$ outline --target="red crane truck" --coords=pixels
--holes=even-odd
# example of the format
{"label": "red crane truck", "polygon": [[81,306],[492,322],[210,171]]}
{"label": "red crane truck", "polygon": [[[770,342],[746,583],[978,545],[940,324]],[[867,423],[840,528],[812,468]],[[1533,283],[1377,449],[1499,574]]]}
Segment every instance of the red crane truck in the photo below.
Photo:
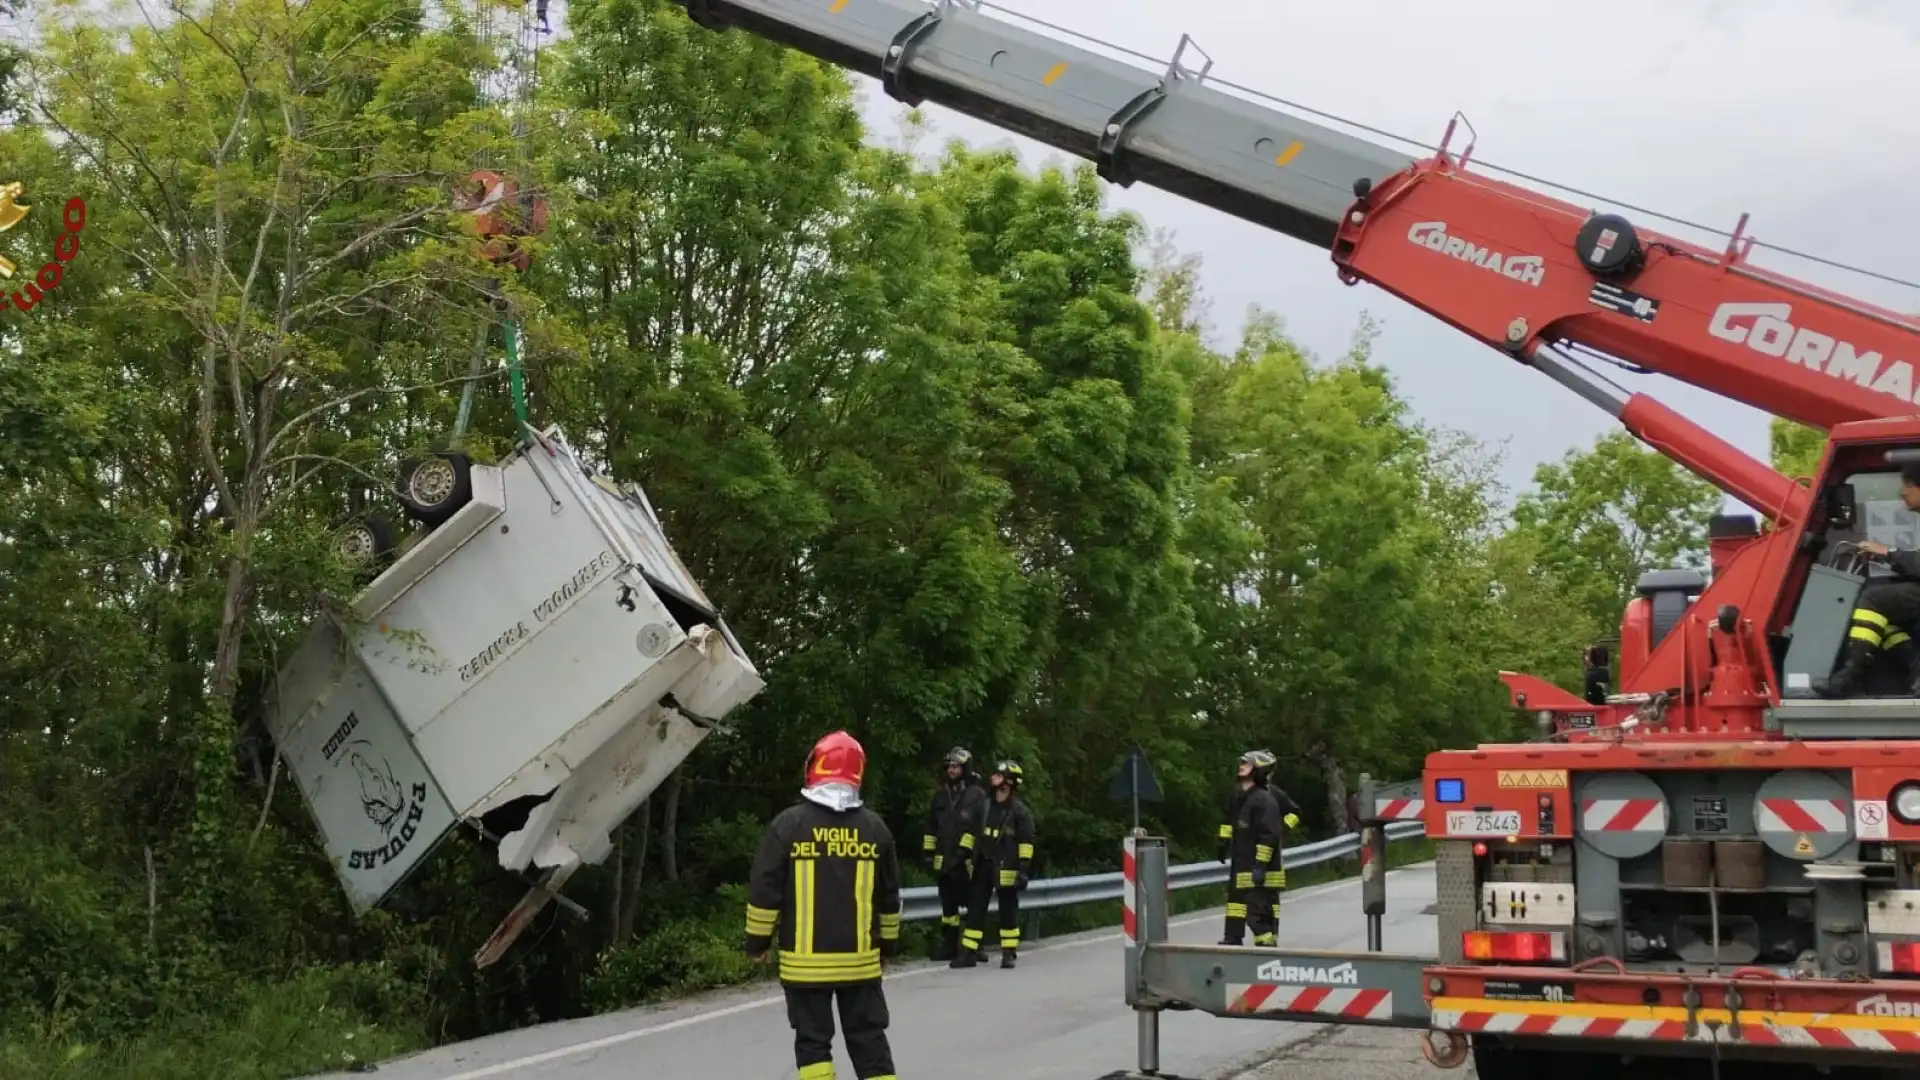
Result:
{"label": "red crane truck", "polygon": [[[1920,459],[1920,416],[1915,404],[1920,322],[1754,266],[1744,216],[1725,250],[1712,250],[1494,178],[1451,147],[1459,115],[1432,156],[1415,157],[1224,91],[1180,49],[1165,72],[1153,73],[987,14],[976,0],[678,0],[703,27],[737,26],[878,79],[896,100],[937,102],[1093,161],[1109,182],[1145,182],[1329,250],[1344,283],[1370,282],[1575,391],[1644,441],[1765,516],[1723,515],[1712,525],[1712,580],[1681,570],[1647,574],[1623,619],[1618,692],[1577,696],[1533,676],[1503,671],[1513,704],[1535,716],[1538,738],[1430,754],[1419,782],[1363,791],[1374,858],[1366,875],[1372,951],[1350,955],[1166,943],[1162,843],[1129,839],[1127,1000],[1141,1015],[1140,1071],[1158,1071],[1158,1010],[1425,1028],[1430,1061],[1454,1067],[1471,1052],[1483,1080],[1519,1080],[1547,1070],[1617,1076],[1623,1060],[1696,1058],[1701,1067],[1903,1075],[1920,1061],[1920,704],[1895,672],[1896,695],[1829,701],[1813,691],[1834,666],[1858,591],[1879,570],[1859,543],[1920,548],[1898,494],[1900,465]],[[1815,479],[1791,480],[1643,393],[1629,393],[1598,375],[1579,353],[1670,376],[1831,433]],[[1436,846],[1437,956],[1379,953],[1380,822],[1421,820]]]}

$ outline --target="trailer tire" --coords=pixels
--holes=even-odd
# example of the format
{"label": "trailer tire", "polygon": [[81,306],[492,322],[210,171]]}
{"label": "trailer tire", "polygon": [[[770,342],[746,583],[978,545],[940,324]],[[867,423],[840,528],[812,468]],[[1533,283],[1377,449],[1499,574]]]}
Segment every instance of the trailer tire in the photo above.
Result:
{"label": "trailer tire", "polygon": [[395,531],[391,522],[380,515],[362,512],[348,517],[335,532],[335,553],[355,571],[356,576],[369,580],[377,575],[391,563],[396,547]]}
{"label": "trailer tire", "polygon": [[410,516],[429,529],[435,528],[450,518],[469,502],[473,496],[470,459],[463,453],[448,451],[434,453],[423,458],[410,459],[403,463],[396,494]]}

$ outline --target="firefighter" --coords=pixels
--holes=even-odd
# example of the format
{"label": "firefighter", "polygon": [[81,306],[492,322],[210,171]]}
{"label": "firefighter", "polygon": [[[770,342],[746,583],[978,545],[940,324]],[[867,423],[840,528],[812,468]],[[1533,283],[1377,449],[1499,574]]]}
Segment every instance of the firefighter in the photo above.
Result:
{"label": "firefighter", "polygon": [[970,767],[973,757],[965,747],[954,746],[943,761],[944,780],[933,796],[922,841],[922,855],[935,877],[942,908],[942,937],[931,959],[949,962],[957,956],[962,927],[961,910],[969,889],[970,851],[961,847],[961,839],[968,831],[968,823],[976,818],[987,795]]}
{"label": "firefighter", "polygon": [[[1867,584],[1855,603],[1847,642],[1832,678],[1816,682],[1816,691],[1825,698],[1855,697],[1872,666],[1883,653],[1901,669],[1913,696],[1920,696],[1920,653],[1908,633],[1920,620],[1920,551],[1891,550],[1884,544],[1869,540],[1858,543],[1860,551],[1884,560],[1896,573],[1892,580]],[[1920,463],[1909,463],[1902,468],[1900,498],[1909,511],[1920,512]]]}
{"label": "firefighter", "polygon": [[835,1003],[855,1074],[862,1080],[896,1080],[888,1038],[889,1012],[882,985],[882,958],[898,954],[902,902],[895,842],[881,817],[861,805],[860,790],[865,764],[864,749],[850,734],[839,730],[819,739],[808,756],[800,801],[772,819],[751,867],[744,950],[758,961],[777,943],[780,978],[794,1035],[798,1080],[835,1080],[832,1048]]}
{"label": "firefighter", "polygon": [[1286,886],[1283,859],[1285,829],[1298,826],[1297,806],[1284,792],[1271,786],[1271,771],[1277,759],[1269,750],[1249,750],[1238,758],[1236,788],[1230,800],[1228,819],[1220,826],[1218,859],[1230,862],[1224,934],[1220,945],[1242,946],[1247,928],[1253,929],[1255,946],[1275,945],[1280,891]]}
{"label": "firefighter", "polygon": [[1264,785],[1280,812],[1282,827],[1262,879],[1263,902],[1269,905],[1271,920],[1267,923],[1273,943],[1277,943],[1277,934],[1281,897],[1286,889],[1286,872],[1284,864],[1284,853],[1289,833],[1300,826],[1299,807],[1286,791],[1273,782],[1270,763]]}
{"label": "firefighter", "polygon": [[973,830],[962,838],[962,846],[972,851],[973,862],[968,899],[967,924],[958,953],[949,966],[959,969],[977,966],[984,938],[988,902],[997,896],[1002,969],[1015,968],[1020,935],[1018,894],[1026,888],[1034,851],[1035,829],[1032,814],[1016,793],[1024,777],[1019,763],[1002,759],[988,778],[992,799],[975,813]]}

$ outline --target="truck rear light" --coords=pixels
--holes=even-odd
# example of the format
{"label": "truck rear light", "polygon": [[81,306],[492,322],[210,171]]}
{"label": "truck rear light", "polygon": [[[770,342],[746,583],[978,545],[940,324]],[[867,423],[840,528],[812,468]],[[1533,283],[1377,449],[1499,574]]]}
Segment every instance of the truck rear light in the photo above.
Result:
{"label": "truck rear light", "polygon": [[1465,957],[1472,960],[1489,960],[1523,962],[1565,961],[1567,955],[1565,934],[1557,932],[1468,931],[1463,934],[1463,949]]}
{"label": "truck rear light", "polygon": [[1876,946],[1879,972],[1887,974],[1920,974],[1920,942],[1878,942]]}
{"label": "truck rear light", "polygon": [[1911,826],[1920,824],[1920,783],[1907,782],[1897,786],[1889,795],[1889,805],[1894,817],[1904,824]]}

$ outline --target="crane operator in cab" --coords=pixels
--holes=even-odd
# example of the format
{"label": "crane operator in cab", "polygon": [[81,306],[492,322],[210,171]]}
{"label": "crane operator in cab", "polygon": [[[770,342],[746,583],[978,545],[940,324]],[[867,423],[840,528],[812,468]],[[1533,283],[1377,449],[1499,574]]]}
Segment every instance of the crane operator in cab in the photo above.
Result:
{"label": "crane operator in cab", "polygon": [[[1858,549],[1890,566],[1895,573],[1891,579],[1867,584],[1861,591],[1851,615],[1849,633],[1838,665],[1830,679],[1816,682],[1816,691],[1825,698],[1856,697],[1875,663],[1883,654],[1901,668],[1912,696],[1920,696],[1920,654],[1910,636],[1910,630],[1920,623],[1920,551],[1895,550],[1878,541],[1864,540],[1858,543]],[[1908,511],[1920,512],[1920,461],[1902,466],[1900,497]]]}

